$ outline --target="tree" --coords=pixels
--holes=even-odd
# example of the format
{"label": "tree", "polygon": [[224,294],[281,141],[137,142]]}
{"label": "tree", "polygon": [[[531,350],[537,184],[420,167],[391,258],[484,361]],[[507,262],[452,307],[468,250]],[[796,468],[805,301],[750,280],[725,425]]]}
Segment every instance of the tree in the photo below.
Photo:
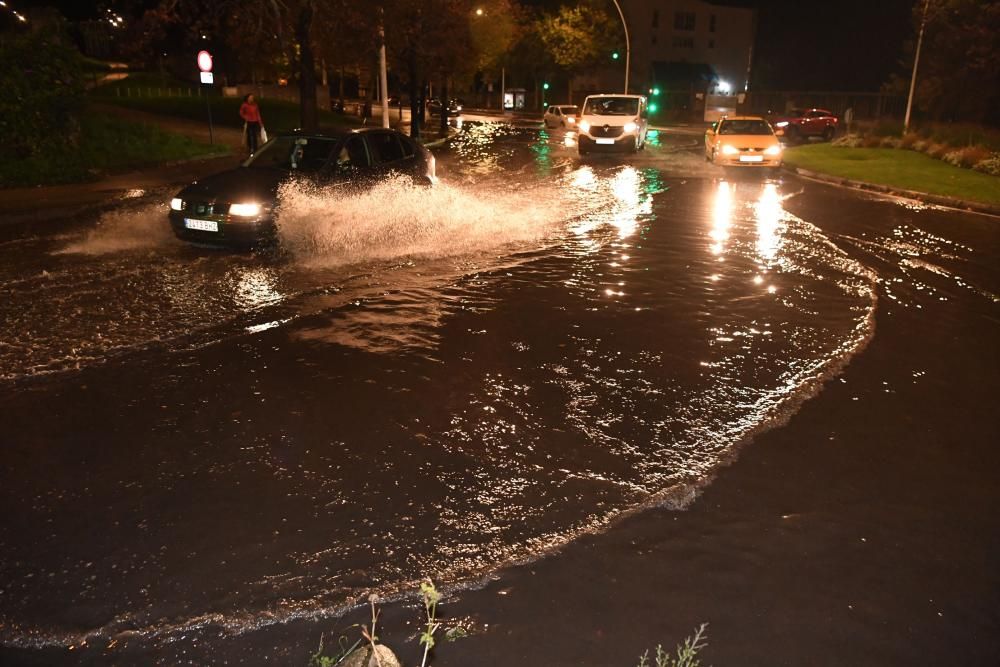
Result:
{"label": "tree", "polygon": [[[1000,3],[977,0],[929,0],[914,99],[916,106],[935,120],[987,122],[996,125],[1000,124],[1000,56]],[[913,47],[912,43],[904,60],[906,70],[896,78],[893,87],[903,90],[909,85],[909,73],[913,63]],[[916,0],[914,8],[914,21],[918,28],[923,16],[925,0]]]}
{"label": "tree", "polygon": [[[618,30],[618,22],[612,18],[606,10],[590,3],[574,6],[561,6],[555,14],[543,14],[538,21],[536,29],[552,60],[567,73],[571,82],[574,75],[583,69],[596,65],[615,48]],[[572,98],[572,90],[570,86],[569,97]]]}

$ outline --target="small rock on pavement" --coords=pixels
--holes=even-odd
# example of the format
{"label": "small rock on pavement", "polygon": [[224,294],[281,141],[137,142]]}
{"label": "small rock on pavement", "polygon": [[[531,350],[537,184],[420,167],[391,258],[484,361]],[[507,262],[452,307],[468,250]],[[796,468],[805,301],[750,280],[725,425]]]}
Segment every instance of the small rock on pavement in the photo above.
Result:
{"label": "small rock on pavement", "polygon": [[[402,667],[401,663],[390,649],[384,645],[379,644],[375,646],[374,651],[370,645],[356,650],[347,657],[338,667],[380,667]],[[376,660],[376,653],[378,657]]]}

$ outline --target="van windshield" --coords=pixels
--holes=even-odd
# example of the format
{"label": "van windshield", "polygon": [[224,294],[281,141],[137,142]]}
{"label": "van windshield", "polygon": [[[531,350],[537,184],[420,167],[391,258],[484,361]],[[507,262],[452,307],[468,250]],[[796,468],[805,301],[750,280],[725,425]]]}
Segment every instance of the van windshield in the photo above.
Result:
{"label": "van windshield", "polygon": [[592,97],[587,100],[583,112],[584,115],[608,115],[633,116],[638,113],[639,99],[635,98],[614,96],[603,96],[601,97]]}

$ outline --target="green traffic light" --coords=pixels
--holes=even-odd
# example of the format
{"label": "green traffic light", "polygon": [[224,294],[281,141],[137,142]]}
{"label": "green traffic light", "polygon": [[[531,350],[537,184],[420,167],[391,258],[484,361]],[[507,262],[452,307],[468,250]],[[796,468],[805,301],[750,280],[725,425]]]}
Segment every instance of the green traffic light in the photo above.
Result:
{"label": "green traffic light", "polygon": [[656,96],[660,94],[660,90],[658,87],[654,87],[652,90],[652,95]]}
{"label": "green traffic light", "polygon": [[612,58],[612,59],[616,60],[619,59],[619,53],[616,51],[611,54]]}
{"label": "green traffic light", "polygon": [[544,82],[542,87],[544,90],[548,90],[550,87],[549,83],[548,82]]}
{"label": "green traffic light", "polygon": [[655,103],[649,103],[648,108],[650,113],[655,113],[658,109],[658,105]]}

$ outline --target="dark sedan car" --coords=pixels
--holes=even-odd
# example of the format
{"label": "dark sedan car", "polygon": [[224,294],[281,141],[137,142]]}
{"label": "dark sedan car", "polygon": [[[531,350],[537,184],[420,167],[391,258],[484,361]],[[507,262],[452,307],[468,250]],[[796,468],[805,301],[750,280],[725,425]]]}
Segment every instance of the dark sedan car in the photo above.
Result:
{"label": "dark sedan car", "polygon": [[239,167],[194,182],[182,189],[170,202],[169,220],[174,232],[181,239],[202,243],[230,245],[250,245],[273,238],[276,231],[277,192],[282,183],[293,180],[313,185],[336,187],[345,185],[367,187],[392,173],[407,175],[417,184],[432,184],[435,180],[435,159],[427,149],[402,133],[390,129],[371,128],[335,133],[308,134],[299,132],[278,134]]}
{"label": "dark sedan car", "polygon": [[[461,115],[463,107],[461,100],[455,99],[449,99],[447,110],[449,116],[454,116]],[[436,115],[440,115],[442,110],[442,100],[439,98],[432,98],[427,103],[427,108],[429,114]]]}

